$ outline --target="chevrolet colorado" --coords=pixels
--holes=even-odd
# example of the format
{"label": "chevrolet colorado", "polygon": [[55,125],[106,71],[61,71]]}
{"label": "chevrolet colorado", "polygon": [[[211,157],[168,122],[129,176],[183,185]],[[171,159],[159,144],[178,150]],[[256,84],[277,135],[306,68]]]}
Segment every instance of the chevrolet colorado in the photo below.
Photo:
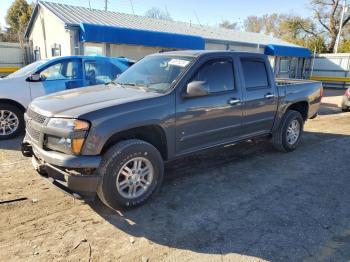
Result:
{"label": "chevrolet colorado", "polygon": [[60,92],[36,99],[31,103],[25,116],[26,122],[26,135],[22,145],[23,154],[32,158],[35,169],[62,190],[77,197],[84,197],[97,194],[104,203],[112,208],[136,206],[143,203],[160,188],[164,174],[164,162],[207,149],[263,136],[270,136],[273,144],[280,151],[287,152],[296,149],[302,136],[304,121],[317,114],[322,96],[322,87],[321,82],[281,79],[275,79],[267,57],[262,54],[225,51],[178,51],[147,56],[122,74],[113,82],[107,85]]}

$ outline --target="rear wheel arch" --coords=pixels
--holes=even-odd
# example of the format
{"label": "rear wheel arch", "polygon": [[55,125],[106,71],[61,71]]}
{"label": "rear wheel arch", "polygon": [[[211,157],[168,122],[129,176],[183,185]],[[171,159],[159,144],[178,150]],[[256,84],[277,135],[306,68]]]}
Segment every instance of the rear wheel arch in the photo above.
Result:
{"label": "rear wheel arch", "polygon": [[286,108],[285,113],[290,110],[293,110],[299,112],[303,118],[303,119],[305,122],[308,118],[309,107],[309,103],[306,101],[301,101],[293,103]]}

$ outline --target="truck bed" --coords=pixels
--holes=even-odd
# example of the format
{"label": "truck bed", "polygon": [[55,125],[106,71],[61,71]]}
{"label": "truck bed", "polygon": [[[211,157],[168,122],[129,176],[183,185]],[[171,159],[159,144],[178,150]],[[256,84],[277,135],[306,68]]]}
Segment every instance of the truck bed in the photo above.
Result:
{"label": "truck bed", "polygon": [[276,78],[276,85],[279,86],[293,85],[298,84],[313,83],[317,82],[317,81],[302,79],[296,79],[280,78]]}

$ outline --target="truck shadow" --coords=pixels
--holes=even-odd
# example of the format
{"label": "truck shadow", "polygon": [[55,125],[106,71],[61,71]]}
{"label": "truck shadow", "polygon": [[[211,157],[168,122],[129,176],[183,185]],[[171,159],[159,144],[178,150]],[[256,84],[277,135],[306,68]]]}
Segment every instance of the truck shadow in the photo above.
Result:
{"label": "truck shadow", "polygon": [[226,254],[235,253],[273,261],[298,261],[306,259],[328,260],[337,254],[341,256],[337,261],[347,261],[350,257],[350,237],[344,233],[350,226],[350,207],[347,202],[350,191],[350,178],[348,170],[348,154],[339,154],[339,150],[345,146],[350,154],[350,136],[343,135],[305,132],[304,139],[298,150],[288,154],[279,153],[274,150],[268,141],[264,140],[245,143],[178,160],[166,165],[166,178],[160,193],[141,207],[124,211],[116,212],[105,207],[99,202],[90,205],[102,217],[117,228],[134,237],[143,237],[155,243],[173,248],[188,250],[199,253],[216,254]]}
{"label": "truck shadow", "polygon": [[15,138],[6,140],[0,140],[0,150],[5,150],[20,151],[21,149],[21,144],[23,140],[23,136],[20,136]]}

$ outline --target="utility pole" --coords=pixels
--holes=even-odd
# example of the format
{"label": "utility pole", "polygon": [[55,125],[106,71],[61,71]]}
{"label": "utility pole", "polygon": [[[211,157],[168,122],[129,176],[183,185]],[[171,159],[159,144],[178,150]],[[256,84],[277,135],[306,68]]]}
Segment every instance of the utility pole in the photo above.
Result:
{"label": "utility pole", "polygon": [[341,35],[343,24],[345,13],[346,13],[348,9],[346,5],[346,0],[344,0],[343,3],[342,11],[338,34],[336,40],[336,41],[335,45],[334,50],[335,55],[338,51],[338,49],[340,41]]}
{"label": "utility pole", "polygon": [[105,11],[109,10],[108,9],[108,0],[105,0]]}

